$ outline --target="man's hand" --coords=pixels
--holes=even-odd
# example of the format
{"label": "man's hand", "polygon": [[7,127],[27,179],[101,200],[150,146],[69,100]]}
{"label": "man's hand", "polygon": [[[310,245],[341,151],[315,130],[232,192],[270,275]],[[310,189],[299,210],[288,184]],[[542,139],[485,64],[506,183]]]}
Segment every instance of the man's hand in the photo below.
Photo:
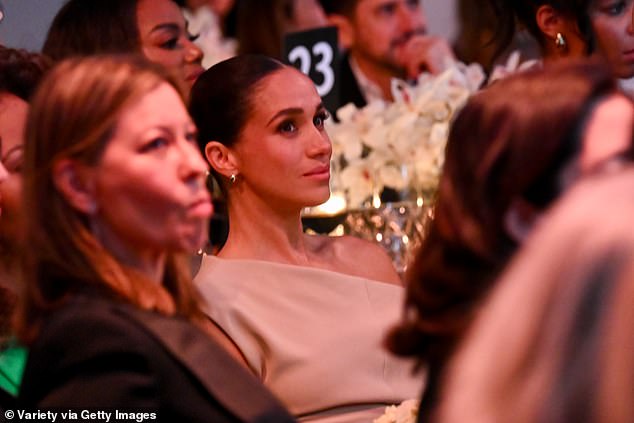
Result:
{"label": "man's hand", "polygon": [[447,41],[443,38],[435,36],[423,35],[415,35],[406,42],[397,52],[397,59],[403,66],[405,70],[407,79],[416,79],[420,73],[426,71],[435,74],[441,73],[452,63],[456,60],[452,50]]}

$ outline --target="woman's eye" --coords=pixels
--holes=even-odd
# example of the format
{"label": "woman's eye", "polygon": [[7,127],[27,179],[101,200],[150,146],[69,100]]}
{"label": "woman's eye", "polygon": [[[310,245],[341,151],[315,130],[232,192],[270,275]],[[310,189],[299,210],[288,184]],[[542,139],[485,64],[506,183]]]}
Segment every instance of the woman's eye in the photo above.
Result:
{"label": "woman's eye", "polygon": [[390,17],[394,15],[396,13],[397,9],[397,4],[395,3],[386,3],[388,4],[381,5],[378,9],[378,14],[385,17]]}
{"label": "woman's eye", "polygon": [[286,121],[281,123],[278,127],[278,131],[284,133],[293,133],[297,131],[297,127],[294,122],[290,121]]}
{"label": "woman's eye", "polygon": [[190,132],[192,133],[188,133],[185,135],[185,139],[189,142],[195,145],[197,145],[198,138],[196,132]]}
{"label": "woman's eye", "polygon": [[141,149],[141,152],[147,152],[155,150],[160,149],[168,145],[168,140],[165,138],[161,137],[157,137],[144,145]]}
{"label": "woman's eye", "polygon": [[604,9],[608,14],[614,16],[619,15],[625,10],[626,6],[625,2],[623,1],[619,1],[621,2],[614,3],[606,6]]}
{"label": "woman's eye", "polygon": [[322,129],[324,126],[325,121],[330,117],[329,113],[325,111],[318,113],[313,119],[313,122],[316,127]]}
{"label": "woman's eye", "polygon": [[164,42],[159,46],[164,49],[172,50],[178,47],[178,38],[176,37],[172,38],[171,38],[165,42]]}
{"label": "woman's eye", "polygon": [[197,40],[200,36],[200,33],[196,34],[188,34],[188,37],[189,41],[193,42]]}

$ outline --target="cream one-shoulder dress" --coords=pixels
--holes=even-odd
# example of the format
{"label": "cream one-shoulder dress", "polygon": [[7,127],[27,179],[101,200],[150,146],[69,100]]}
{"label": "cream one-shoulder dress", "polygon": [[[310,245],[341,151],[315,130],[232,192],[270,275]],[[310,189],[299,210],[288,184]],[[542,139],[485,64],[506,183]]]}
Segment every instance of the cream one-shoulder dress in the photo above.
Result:
{"label": "cream one-shoulder dress", "polygon": [[251,369],[300,421],[339,422],[370,422],[383,413],[386,405],[399,403],[406,399],[419,398],[424,382],[424,375],[412,375],[413,362],[392,356],[381,344],[387,330],[399,319],[403,308],[404,289],[398,286],[327,270],[255,260],[234,260],[205,255],[195,281],[205,300],[208,314],[233,341],[241,351]]}

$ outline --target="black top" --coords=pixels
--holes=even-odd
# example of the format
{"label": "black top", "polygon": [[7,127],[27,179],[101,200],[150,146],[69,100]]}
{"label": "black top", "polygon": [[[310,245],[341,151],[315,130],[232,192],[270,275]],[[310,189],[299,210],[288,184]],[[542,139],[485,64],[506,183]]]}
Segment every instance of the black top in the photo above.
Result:
{"label": "black top", "polygon": [[[19,399],[22,407],[80,411],[84,409],[156,413],[156,419],[147,421],[176,422],[290,422],[295,421],[260,382],[199,329],[184,319],[167,317],[112,300],[83,294],[75,297],[60,309],[53,312],[42,328],[40,336],[30,350]],[[63,420],[59,412],[57,421]]]}

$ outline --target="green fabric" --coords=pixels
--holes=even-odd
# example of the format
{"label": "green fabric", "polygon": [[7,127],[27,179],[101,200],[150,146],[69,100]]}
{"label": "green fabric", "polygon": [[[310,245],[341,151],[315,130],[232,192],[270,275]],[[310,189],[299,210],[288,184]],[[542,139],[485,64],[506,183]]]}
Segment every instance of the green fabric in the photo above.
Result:
{"label": "green fabric", "polygon": [[12,395],[17,396],[22,379],[23,373],[26,363],[28,354],[28,350],[14,341],[11,341],[4,350],[0,351],[0,388],[6,391]]}

